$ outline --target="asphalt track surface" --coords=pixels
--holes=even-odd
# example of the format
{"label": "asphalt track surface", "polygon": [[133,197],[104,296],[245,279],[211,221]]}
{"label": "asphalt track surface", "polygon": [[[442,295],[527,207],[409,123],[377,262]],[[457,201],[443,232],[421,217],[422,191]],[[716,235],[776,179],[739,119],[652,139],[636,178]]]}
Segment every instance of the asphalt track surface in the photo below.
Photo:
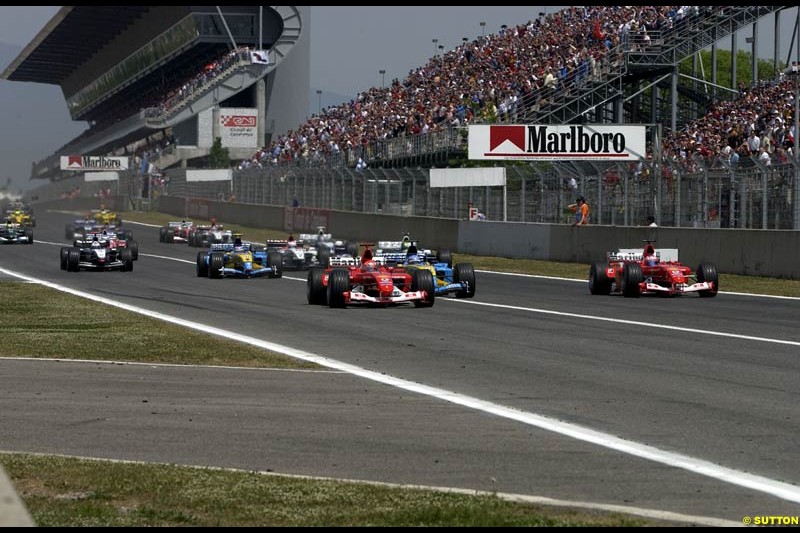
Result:
{"label": "asphalt track surface", "polygon": [[128,304],[341,362],[322,372],[0,359],[0,450],[49,453],[237,468],[293,474],[492,491],[648,509],[740,522],[745,515],[800,515],[800,415],[800,300],[720,293],[716,298],[590,296],[586,282],[478,272],[475,299],[438,298],[433,308],[396,307],[332,309],[306,304],[305,273],[286,272],[282,279],[208,279],[195,277],[196,248],[158,242],[158,229],[131,224],[141,252],[132,272],[66,272],[59,269],[59,246],[65,245],[64,225],[74,217],[61,213],[38,213],[34,244],[0,247],[0,268]]}

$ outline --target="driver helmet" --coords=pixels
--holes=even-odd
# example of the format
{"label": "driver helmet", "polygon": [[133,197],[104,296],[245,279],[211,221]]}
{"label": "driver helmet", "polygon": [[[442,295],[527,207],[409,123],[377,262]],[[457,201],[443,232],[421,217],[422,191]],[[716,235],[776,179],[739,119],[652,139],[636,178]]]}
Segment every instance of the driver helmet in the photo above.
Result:
{"label": "driver helmet", "polygon": [[363,270],[367,272],[372,272],[376,270],[376,266],[374,261],[373,260],[369,260],[363,263]]}
{"label": "driver helmet", "polygon": [[651,254],[644,257],[646,266],[655,266],[657,263],[657,258],[656,256]]}
{"label": "driver helmet", "polygon": [[409,264],[419,264],[420,262],[418,254],[408,254],[406,259],[406,263]]}
{"label": "driver helmet", "polygon": [[91,246],[93,248],[99,248],[101,245],[97,237],[98,236],[95,236],[92,241]]}

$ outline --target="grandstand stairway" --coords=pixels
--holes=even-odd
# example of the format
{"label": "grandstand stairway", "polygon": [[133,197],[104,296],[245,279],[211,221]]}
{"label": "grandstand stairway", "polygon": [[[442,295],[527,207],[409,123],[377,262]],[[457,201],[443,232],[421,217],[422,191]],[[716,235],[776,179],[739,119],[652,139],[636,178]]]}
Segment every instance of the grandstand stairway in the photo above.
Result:
{"label": "grandstand stairway", "polygon": [[[617,122],[622,115],[618,107],[628,94],[633,94],[632,84],[647,80],[652,82],[677,68],[679,63],[701,50],[768,15],[791,6],[704,6],[697,16],[685,19],[670,29],[653,37],[651,45],[645,49],[623,45],[609,52],[608,57],[624,57],[623,61],[614,62],[601,80],[584,80],[583,84],[570,91],[555,91],[540,100],[537,105],[528,107],[519,114],[517,121],[556,124]],[[682,112],[683,120],[697,118]],[[701,113],[705,106],[699,105],[697,113]],[[701,100],[706,95],[698,93],[696,97]],[[686,96],[686,90],[678,89]],[[662,80],[661,85],[669,85]]]}

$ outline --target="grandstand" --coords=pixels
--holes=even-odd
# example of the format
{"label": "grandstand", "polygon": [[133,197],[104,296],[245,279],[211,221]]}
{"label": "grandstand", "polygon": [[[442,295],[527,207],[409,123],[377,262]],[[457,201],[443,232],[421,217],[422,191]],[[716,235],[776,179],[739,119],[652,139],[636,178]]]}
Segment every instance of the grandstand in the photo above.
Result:
{"label": "grandstand", "polygon": [[[58,180],[66,176],[60,169],[60,155],[139,155],[156,145],[159,157],[149,159],[164,168],[208,155],[213,138],[219,135],[219,116],[225,117],[225,108],[250,109],[243,115],[256,118],[250,146],[231,144],[231,155],[244,154],[267,142],[273,131],[286,129],[307,117],[308,92],[296,89],[309,85],[309,39],[304,30],[305,8],[286,6],[63,6],[0,76],[6,80],[52,84],[60,86],[73,119],[89,122],[90,128],[45,159],[34,164],[31,178]],[[191,148],[181,151],[175,148],[175,140]]]}
{"label": "grandstand", "polygon": [[[737,33],[764,22],[773,23],[776,31],[784,11],[797,6],[573,6],[481,36],[435,56],[402,79],[360,92],[351,101],[326,108],[306,120],[275,122],[257,148],[237,150],[231,157],[239,162],[231,184],[188,183],[183,169],[173,167],[156,181],[159,194],[215,201],[236,197],[239,202],[287,205],[296,197],[303,207],[461,218],[472,203],[485,213],[505,213],[513,221],[562,223],[562,209],[579,190],[593,207],[593,223],[634,224],[655,213],[659,226],[800,228],[800,195],[792,194],[798,180],[796,90],[780,75],[785,64],[775,53],[769,75],[756,68],[755,38],[752,45],[753,79],[737,84]],[[467,125],[495,123],[526,124],[650,124],[646,158],[630,164],[564,160],[506,167],[513,184],[507,206],[505,192],[490,188],[430,189],[427,168],[465,164]],[[160,151],[162,169],[189,158],[174,149],[176,136],[183,142],[207,120],[217,94],[202,84],[206,57],[193,63],[198,92],[193,82],[171,91],[164,87],[160,101],[101,130],[103,136],[128,127],[128,120],[162,134],[133,149]],[[214,63],[223,65],[217,88],[228,88],[226,62],[239,63],[234,46],[220,47]],[[718,64],[731,74],[724,82],[717,78],[717,45],[730,38],[730,67]],[[102,99],[93,104],[74,98],[77,114],[104,119]],[[701,53],[710,51],[713,65],[709,75],[696,67]],[[95,146],[92,130],[75,144]],[[798,50],[799,11],[790,49]],[[79,188],[74,184],[48,192],[63,195]],[[227,104],[244,105],[236,94]],[[120,150],[118,141],[101,148]],[[749,141],[758,137],[763,151]]]}

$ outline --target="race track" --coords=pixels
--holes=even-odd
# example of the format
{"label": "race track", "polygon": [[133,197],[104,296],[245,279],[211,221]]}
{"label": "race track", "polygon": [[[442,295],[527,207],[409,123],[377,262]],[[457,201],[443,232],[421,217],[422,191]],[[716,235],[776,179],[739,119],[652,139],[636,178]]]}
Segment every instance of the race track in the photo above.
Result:
{"label": "race track", "polygon": [[[645,508],[738,521],[745,515],[800,515],[798,446],[800,385],[800,300],[720,293],[716,298],[590,296],[586,282],[478,272],[476,299],[438,298],[433,309],[403,307],[330,309],[306,304],[305,273],[286,272],[282,279],[208,279],[195,277],[196,248],[158,242],[158,229],[131,224],[141,253],[133,272],[61,272],[58,247],[65,245],[64,226],[73,216],[61,213],[39,213],[34,244],[0,247],[0,268],[154,311],[318,355],[343,364],[336,369],[315,372],[12,360],[0,359],[3,384],[0,449],[229,467],[297,474],[485,490]],[[346,364],[365,370],[361,376],[342,370]]]}

